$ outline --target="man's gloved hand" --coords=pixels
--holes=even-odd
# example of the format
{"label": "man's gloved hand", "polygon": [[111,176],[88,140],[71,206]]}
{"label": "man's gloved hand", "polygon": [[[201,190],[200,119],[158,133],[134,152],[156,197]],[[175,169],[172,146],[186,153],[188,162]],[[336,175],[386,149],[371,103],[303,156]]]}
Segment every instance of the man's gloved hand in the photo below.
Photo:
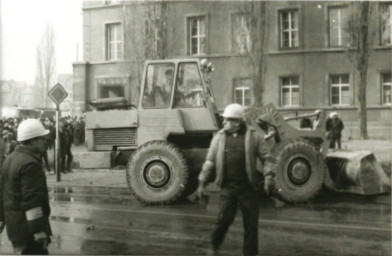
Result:
{"label": "man's gloved hand", "polygon": [[48,235],[44,232],[39,232],[34,234],[34,240],[41,244],[42,244],[43,248],[46,249],[48,245],[49,239]]}
{"label": "man's gloved hand", "polygon": [[264,179],[264,190],[267,195],[270,195],[271,191],[272,193],[273,183],[273,179],[272,175],[266,175]]}
{"label": "man's gloved hand", "polygon": [[5,225],[4,221],[0,221],[0,234],[1,234],[5,226]]}

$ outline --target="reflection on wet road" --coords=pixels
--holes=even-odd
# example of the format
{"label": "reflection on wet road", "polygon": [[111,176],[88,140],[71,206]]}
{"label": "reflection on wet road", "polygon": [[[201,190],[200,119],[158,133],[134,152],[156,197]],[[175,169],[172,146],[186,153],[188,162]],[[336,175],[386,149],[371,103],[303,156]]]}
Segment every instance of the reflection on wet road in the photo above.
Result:
{"label": "reflection on wet road", "polygon": [[[218,200],[216,193],[211,193],[209,205],[202,205],[186,201],[170,206],[143,206],[125,189],[115,189],[75,187],[71,188],[62,188],[52,192],[52,222],[54,237],[49,249],[54,254],[94,254],[163,255],[205,255],[208,239],[216,217]],[[264,198],[260,198],[260,208],[259,239],[260,255],[329,255],[391,255],[391,195],[365,197],[324,192],[313,202],[302,205],[292,205],[274,209],[272,202]],[[239,211],[237,217],[228,234],[222,247],[221,255],[240,255],[243,236],[241,215]],[[4,232],[1,236],[1,245],[0,250],[1,254],[13,252]]]}

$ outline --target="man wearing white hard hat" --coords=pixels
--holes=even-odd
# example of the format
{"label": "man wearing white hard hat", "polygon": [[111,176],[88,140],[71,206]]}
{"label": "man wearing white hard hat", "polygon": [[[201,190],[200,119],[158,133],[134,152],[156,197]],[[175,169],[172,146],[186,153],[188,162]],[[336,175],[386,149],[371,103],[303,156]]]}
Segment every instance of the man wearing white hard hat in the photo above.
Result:
{"label": "man wearing white hard hat", "polygon": [[4,162],[1,169],[0,198],[0,230],[2,231],[5,224],[9,240],[13,243],[15,254],[33,254],[48,255],[47,247],[50,242],[51,229],[49,221],[50,209],[48,192],[45,175],[42,169],[42,164],[40,156],[46,150],[48,145],[47,138],[49,131],[45,129],[39,120],[35,119],[26,119],[20,123],[17,132],[17,139],[19,143],[14,152],[9,155]]}
{"label": "man wearing white hard hat", "polygon": [[331,112],[328,119],[326,123],[326,129],[329,133],[328,136],[330,140],[330,144],[329,148],[334,149],[336,149],[336,145],[338,149],[341,149],[341,144],[342,130],[344,129],[344,125],[342,120],[339,117],[337,112]]}
{"label": "man wearing white hard hat", "polygon": [[205,188],[207,184],[214,181],[220,189],[220,202],[218,218],[211,236],[209,255],[215,255],[223,241],[226,234],[235,217],[238,206],[242,211],[244,231],[245,231],[242,251],[243,255],[258,255],[258,237],[259,195],[258,190],[260,185],[257,178],[256,161],[257,156],[263,164],[263,173],[265,178],[264,189],[268,195],[274,174],[270,166],[274,160],[268,153],[264,140],[264,136],[251,127],[246,125],[245,120],[244,110],[242,106],[238,104],[230,104],[225,109],[223,115],[223,128],[213,138],[200,174],[198,178],[199,180],[198,196],[201,198],[205,192]]}

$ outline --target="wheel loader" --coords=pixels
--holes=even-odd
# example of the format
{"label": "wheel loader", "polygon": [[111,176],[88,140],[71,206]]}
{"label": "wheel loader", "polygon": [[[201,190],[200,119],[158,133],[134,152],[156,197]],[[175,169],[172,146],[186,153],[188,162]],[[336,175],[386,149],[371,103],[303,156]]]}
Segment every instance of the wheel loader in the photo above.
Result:
{"label": "wheel loader", "polygon": [[[130,104],[124,97],[97,99],[89,102],[97,109],[86,113],[86,130],[87,150],[93,151],[111,152],[111,161],[123,162],[126,166],[126,179],[131,190],[137,199],[147,204],[169,204],[194,192],[197,187],[197,177],[205,158],[212,137],[221,127],[221,121],[211,86],[209,76],[215,66],[205,59],[190,58],[179,59],[146,61],[143,75],[138,105]],[[274,166],[276,172],[274,189],[276,195],[289,202],[301,203],[311,200],[324,185],[333,190],[365,194],[383,193],[389,190],[387,178],[371,153],[328,152],[328,142],[325,129],[325,113],[321,110],[316,116],[316,124],[314,129],[295,129],[283,118],[272,104],[259,107],[252,107],[247,110],[247,121],[265,135],[277,160]],[[372,176],[364,185],[362,176]]]}
{"label": "wheel loader", "polygon": [[[366,195],[382,194],[391,191],[390,179],[385,173],[372,152],[368,151],[329,150],[329,132],[326,131],[326,115],[324,111],[318,110],[313,113],[289,117],[283,117],[272,104],[260,107],[252,107],[246,110],[248,121],[253,123],[268,134],[266,138],[273,141],[270,152],[275,156],[276,162],[273,167],[276,173],[274,183],[274,194],[288,202],[301,203],[309,201],[316,196],[323,186],[337,192],[345,192]],[[314,118],[310,128],[296,128],[288,123],[293,120],[309,120]]]}

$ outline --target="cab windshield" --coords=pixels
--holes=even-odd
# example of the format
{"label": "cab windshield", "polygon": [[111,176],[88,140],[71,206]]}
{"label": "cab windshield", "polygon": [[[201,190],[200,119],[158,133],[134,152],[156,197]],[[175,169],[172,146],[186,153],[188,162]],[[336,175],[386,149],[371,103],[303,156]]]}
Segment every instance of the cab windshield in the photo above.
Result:
{"label": "cab windshield", "polygon": [[202,82],[199,70],[197,63],[180,63],[178,69],[178,75],[177,73],[174,107],[180,108],[185,107],[200,107],[204,105],[204,98],[205,98],[203,89]]}
{"label": "cab windshield", "polygon": [[148,65],[147,70],[144,92],[143,93],[142,106],[145,108],[167,108],[170,106],[170,102],[172,93],[174,72],[174,64],[170,63],[165,63],[163,64],[152,64]]}

